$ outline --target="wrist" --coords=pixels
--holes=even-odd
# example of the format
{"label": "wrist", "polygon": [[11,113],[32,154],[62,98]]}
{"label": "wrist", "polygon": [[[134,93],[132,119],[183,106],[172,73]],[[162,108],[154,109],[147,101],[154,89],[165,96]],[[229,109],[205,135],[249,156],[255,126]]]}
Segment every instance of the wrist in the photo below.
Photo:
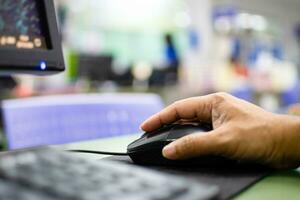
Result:
{"label": "wrist", "polygon": [[277,115],[276,118],[277,118],[274,131],[280,135],[275,135],[275,138],[278,138],[279,140],[280,141],[276,143],[279,145],[279,150],[281,153],[282,163],[283,165],[287,165],[300,166],[300,117],[291,116],[287,115]]}

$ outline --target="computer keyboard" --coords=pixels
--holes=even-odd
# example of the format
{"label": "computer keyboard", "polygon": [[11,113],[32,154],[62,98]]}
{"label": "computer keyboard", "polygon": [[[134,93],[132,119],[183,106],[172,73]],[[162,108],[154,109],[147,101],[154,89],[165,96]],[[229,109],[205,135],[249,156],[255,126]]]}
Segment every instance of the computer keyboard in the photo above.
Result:
{"label": "computer keyboard", "polygon": [[0,199],[11,200],[51,200],[55,199],[72,200],[150,200],[184,200],[213,199],[217,197],[218,189],[213,186],[199,184],[192,181],[137,167],[110,161],[99,161],[89,160],[68,152],[63,152],[49,148],[44,148],[40,149],[36,149],[12,152],[0,154]]}

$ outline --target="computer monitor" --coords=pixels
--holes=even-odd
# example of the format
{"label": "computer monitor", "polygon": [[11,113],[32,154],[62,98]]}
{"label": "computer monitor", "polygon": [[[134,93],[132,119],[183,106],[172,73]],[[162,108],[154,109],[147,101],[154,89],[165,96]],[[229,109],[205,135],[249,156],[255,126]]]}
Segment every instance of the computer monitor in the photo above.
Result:
{"label": "computer monitor", "polygon": [[43,75],[60,72],[64,70],[64,64],[60,38],[57,25],[54,3],[53,0],[0,0],[0,75],[9,75],[17,73],[26,73]]}

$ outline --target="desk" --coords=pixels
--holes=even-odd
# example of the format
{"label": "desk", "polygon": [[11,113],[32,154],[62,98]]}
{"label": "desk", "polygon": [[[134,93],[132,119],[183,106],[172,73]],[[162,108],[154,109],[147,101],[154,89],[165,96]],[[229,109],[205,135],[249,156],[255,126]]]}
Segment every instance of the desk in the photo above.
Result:
{"label": "desk", "polygon": [[[279,172],[265,178],[261,181],[236,197],[235,200],[249,200],[270,199],[274,200],[293,199],[300,199],[300,170],[291,170],[289,171]],[[122,152],[126,152],[126,148],[128,144],[138,138],[141,135],[133,135],[129,136],[107,139],[103,139],[92,141],[83,142],[65,145],[62,147],[65,149],[97,150],[105,151]],[[81,155],[92,159],[100,159],[106,157],[101,155],[85,154]]]}

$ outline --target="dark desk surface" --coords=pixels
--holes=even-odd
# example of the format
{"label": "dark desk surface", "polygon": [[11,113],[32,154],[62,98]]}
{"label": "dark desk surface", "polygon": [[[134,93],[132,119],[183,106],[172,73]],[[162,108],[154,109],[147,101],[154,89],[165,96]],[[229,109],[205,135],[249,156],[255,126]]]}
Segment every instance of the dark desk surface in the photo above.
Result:
{"label": "dark desk surface", "polygon": [[[239,195],[234,199],[238,200],[269,199],[275,200],[290,199],[300,199],[300,170],[291,170],[287,171],[275,173],[265,178],[244,192]],[[66,145],[62,148],[69,149],[95,150],[108,151],[125,152],[128,144],[132,141],[139,137],[139,135],[131,135],[133,136],[128,136],[108,139],[104,139],[77,143]],[[100,159],[106,156],[86,154],[82,156],[88,157],[92,159]]]}

